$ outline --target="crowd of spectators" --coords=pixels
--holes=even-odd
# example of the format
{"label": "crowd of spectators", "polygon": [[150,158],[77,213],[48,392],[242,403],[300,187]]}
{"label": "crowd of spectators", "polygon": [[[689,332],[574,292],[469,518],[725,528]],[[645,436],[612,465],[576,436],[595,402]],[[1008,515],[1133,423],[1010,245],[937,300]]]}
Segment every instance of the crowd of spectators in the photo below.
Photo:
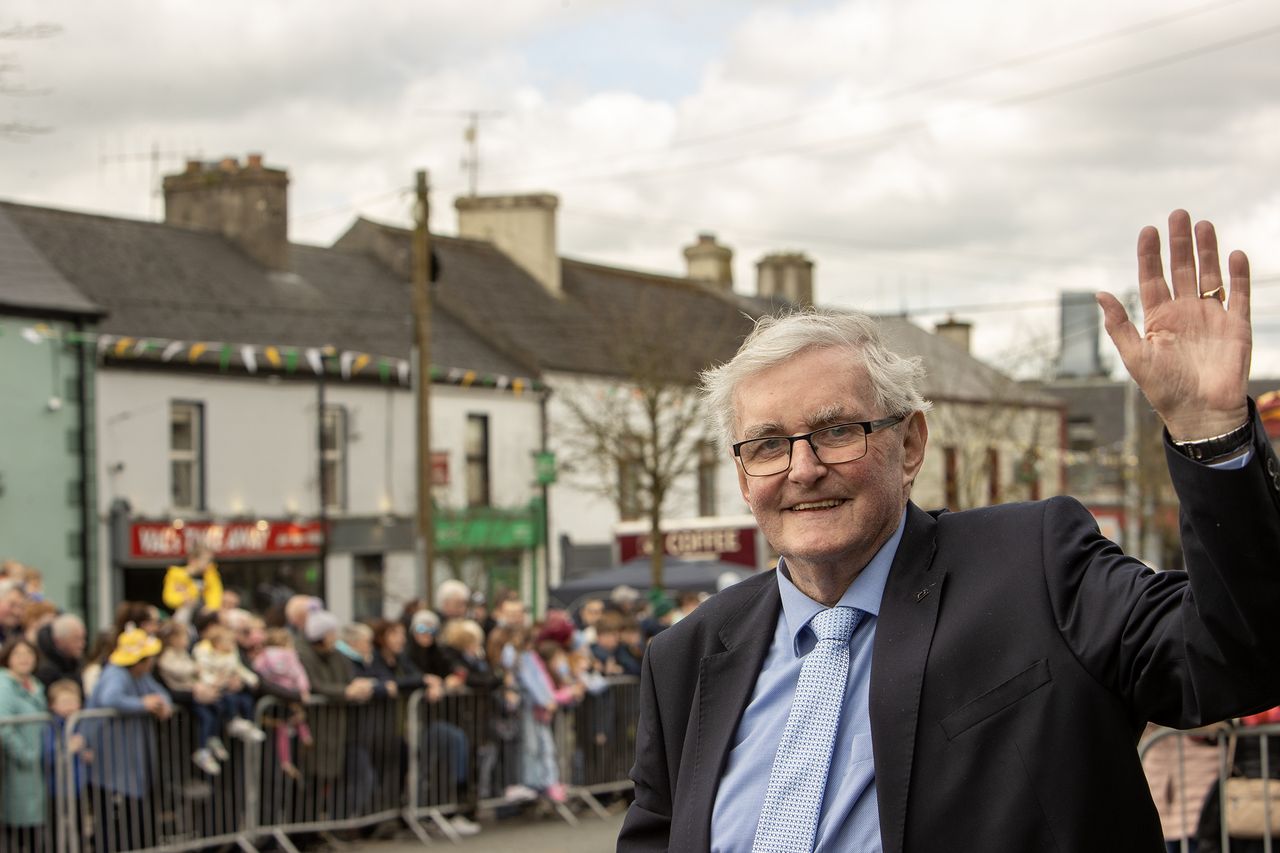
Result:
{"label": "crowd of spectators", "polygon": [[[408,601],[397,619],[376,618],[344,624],[316,596],[294,595],[257,614],[243,608],[236,590],[224,586],[211,553],[202,549],[166,573],[161,602],[121,602],[113,623],[90,642],[83,620],[45,600],[39,571],[8,560],[0,571],[0,717],[52,713],[57,723],[0,724],[0,825],[3,849],[40,849],[52,791],[49,770],[56,738],[69,717],[84,708],[123,711],[110,734],[111,746],[130,760],[96,762],[95,725],[85,724],[72,744],[76,786],[87,787],[97,804],[94,833],[116,833],[117,846],[153,838],[157,720],[166,721],[178,707],[192,719],[189,761],[209,781],[220,775],[240,743],[265,742],[282,774],[298,782],[350,786],[362,796],[382,773],[404,771],[404,749],[375,749],[351,719],[316,713],[313,696],[347,709],[381,702],[394,708],[403,726],[405,699],[420,689],[427,705],[466,695],[485,723],[464,728],[444,714],[429,717],[419,737],[468,804],[450,818],[452,829],[462,836],[479,832],[474,805],[481,799],[564,803],[567,793],[551,725],[559,708],[589,702],[603,717],[609,715],[606,676],[639,674],[645,641],[696,607],[699,596],[645,600],[633,589],[619,587],[607,600],[591,599],[573,613],[553,609],[535,623],[518,593],[500,594],[491,605],[458,580],[445,580],[436,591],[434,610],[421,600]],[[255,722],[255,702],[274,696],[279,715]],[[602,747],[606,731],[584,732]]]}

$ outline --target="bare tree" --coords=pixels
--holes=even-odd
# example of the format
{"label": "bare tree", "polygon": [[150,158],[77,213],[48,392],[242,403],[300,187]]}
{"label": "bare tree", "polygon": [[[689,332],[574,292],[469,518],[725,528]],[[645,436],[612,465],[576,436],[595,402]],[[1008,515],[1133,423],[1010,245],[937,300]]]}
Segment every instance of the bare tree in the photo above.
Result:
{"label": "bare tree", "polygon": [[699,370],[731,355],[745,330],[745,318],[722,299],[693,286],[654,283],[652,287],[665,288],[645,303],[642,315],[619,304],[597,315],[601,363],[612,372],[563,379],[557,383],[555,399],[561,412],[556,428],[567,482],[612,502],[622,518],[648,521],[652,588],[662,589],[664,552],[661,523],[670,501],[696,473],[708,438],[697,388]]}
{"label": "bare tree", "polygon": [[[11,81],[11,77],[21,69],[13,53],[0,53],[0,94],[11,96],[34,96],[47,94],[48,90],[31,88]],[[38,23],[29,25],[17,24],[0,29],[0,41],[25,41],[51,38],[61,33],[62,29],[59,25],[48,23]],[[16,140],[24,139],[31,136],[50,132],[52,128],[14,120],[0,120],[0,137]]]}

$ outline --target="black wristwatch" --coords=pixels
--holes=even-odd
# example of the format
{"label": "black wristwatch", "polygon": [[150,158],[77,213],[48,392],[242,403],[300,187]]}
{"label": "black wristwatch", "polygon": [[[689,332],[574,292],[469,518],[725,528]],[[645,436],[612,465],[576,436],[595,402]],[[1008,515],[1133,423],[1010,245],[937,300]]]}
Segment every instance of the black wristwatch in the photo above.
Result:
{"label": "black wristwatch", "polygon": [[1184,441],[1173,440],[1172,444],[1181,453],[1189,458],[1202,463],[1211,463],[1237,454],[1247,446],[1252,436],[1252,421],[1246,420],[1242,425],[1226,433],[1208,438]]}

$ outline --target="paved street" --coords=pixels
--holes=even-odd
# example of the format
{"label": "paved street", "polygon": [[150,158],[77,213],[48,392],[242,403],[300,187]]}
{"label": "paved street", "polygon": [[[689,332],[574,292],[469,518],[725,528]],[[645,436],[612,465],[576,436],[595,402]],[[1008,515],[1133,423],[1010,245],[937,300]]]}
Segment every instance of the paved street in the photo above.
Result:
{"label": "paved street", "polygon": [[364,843],[357,849],[371,853],[418,853],[431,848],[442,851],[455,849],[459,853],[601,853],[614,850],[616,837],[623,821],[624,813],[613,814],[608,820],[602,820],[588,812],[580,815],[580,825],[574,828],[555,818],[531,819],[510,819],[495,823],[485,823],[483,833],[464,840],[462,844],[456,846],[440,841],[428,848],[416,840],[402,840]]}

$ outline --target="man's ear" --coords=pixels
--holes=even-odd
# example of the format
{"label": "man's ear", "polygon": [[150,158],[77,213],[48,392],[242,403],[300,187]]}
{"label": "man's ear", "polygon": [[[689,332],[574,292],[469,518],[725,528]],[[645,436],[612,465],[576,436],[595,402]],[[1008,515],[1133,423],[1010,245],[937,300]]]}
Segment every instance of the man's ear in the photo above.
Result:
{"label": "man's ear", "polygon": [[916,411],[909,416],[903,431],[903,486],[909,491],[923,463],[928,437],[928,428],[924,412]]}

